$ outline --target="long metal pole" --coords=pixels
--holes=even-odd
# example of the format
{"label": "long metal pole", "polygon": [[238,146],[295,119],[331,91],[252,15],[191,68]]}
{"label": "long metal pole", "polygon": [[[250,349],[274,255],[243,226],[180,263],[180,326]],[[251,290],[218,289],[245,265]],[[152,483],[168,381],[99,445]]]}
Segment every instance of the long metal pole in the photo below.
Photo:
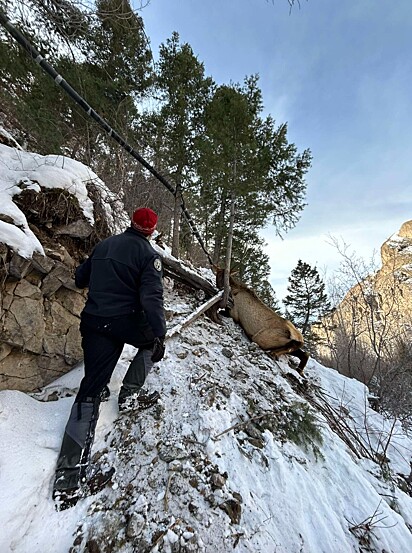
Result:
{"label": "long metal pole", "polygon": [[[106,120],[101,117],[84,99],[44,58],[30,42],[25,37],[10,21],[8,17],[0,10],[0,23],[9,33],[23,48],[27,53],[54,81],[59,86],[110,136],[133,157],[140,163],[174,195],[176,194],[176,190],[163,175],[162,175],[150,164],[111,127]],[[193,233],[196,237],[200,245],[207,256],[210,263],[213,264],[210,254],[208,253],[201,237],[182,200],[182,211]]]}

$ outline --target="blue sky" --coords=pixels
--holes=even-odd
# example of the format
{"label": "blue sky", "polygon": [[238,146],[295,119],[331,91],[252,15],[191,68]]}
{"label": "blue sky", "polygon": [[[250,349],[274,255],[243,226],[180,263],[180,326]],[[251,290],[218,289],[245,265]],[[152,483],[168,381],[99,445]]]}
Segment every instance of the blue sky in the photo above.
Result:
{"label": "blue sky", "polygon": [[266,113],[272,114],[278,123],[288,122],[290,139],[301,149],[310,148],[314,157],[313,166],[307,176],[307,205],[297,226],[281,240],[270,227],[263,232],[271,262],[271,281],[279,298],[284,296],[290,272],[301,259],[330,274],[339,266],[340,256],[329,240],[330,235],[344,241],[360,256],[370,259],[386,238],[398,230],[401,224],[412,217],[412,1],[405,0],[304,0],[290,12],[287,0],[152,0],[141,12],[156,57],[159,44],[167,39],[173,31],[179,32],[182,41],[190,44],[209,75],[218,83],[241,82],[246,75],[259,73]]}

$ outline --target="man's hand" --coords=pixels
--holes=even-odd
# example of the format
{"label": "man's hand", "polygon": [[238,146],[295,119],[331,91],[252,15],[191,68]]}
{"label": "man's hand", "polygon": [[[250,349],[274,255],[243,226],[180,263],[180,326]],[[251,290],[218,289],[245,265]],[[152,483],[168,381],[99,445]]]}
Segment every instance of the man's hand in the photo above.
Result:
{"label": "man's hand", "polygon": [[159,362],[164,356],[165,350],[164,339],[165,341],[165,336],[160,336],[162,337],[156,337],[154,340],[153,352],[152,353],[151,360],[155,363]]}

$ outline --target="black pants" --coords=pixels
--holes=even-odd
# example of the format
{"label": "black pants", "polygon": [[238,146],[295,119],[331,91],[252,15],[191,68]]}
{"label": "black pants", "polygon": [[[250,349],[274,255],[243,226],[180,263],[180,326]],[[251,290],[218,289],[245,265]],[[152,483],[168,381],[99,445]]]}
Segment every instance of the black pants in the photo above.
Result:
{"label": "black pants", "polygon": [[59,456],[57,462],[54,488],[55,492],[77,488],[87,476],[95,430],[99,414],[100,394],[109,381],[125,344],[130,344],[139,349],[124,378],[120,394],[128,396],[141,388],[153,364],[151,358],[154,340],[154,335],[143,313],[113,318],[103,318],[82,313],[80,328],[84,355],[85,376],[82,381],[67,423]]}
{"label": "black pants", "polygon": [[84,354],[84,366],[85,374],[83,378],[75,401],[80,402],[88,398],[96,398],[108,383],[121,354],[125,344],[129,344],[142,350],[153,350],[154,334],[147,322],[143,312],[124,316],[112,318],[97,317],[82,312],[80,330],[82,337],[82,346]]}

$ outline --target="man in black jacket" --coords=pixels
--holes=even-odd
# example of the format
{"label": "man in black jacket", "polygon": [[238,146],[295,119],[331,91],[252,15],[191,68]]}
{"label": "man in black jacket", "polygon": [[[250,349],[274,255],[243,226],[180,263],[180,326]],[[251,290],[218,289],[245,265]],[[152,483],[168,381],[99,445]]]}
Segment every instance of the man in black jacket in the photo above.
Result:
{"label": "man in black jacket", "polygon": [[[153,364],[163,358],[165,349],[164,342],[166,331],[163,303],[162,264],[161,259],[147,239],[156,228],[157,216],[150,208],[138,208],[133,214],[130,228],[121,234],[105,239],[96,246],[88,259],[76,269],[75,284],[80,288],[89,287],[87,300],[81,316],[80,328],[84,355],[84,375],[67,424],[57,464],[53,495],[62,509],[76,502],[83,493],[82,487],[88,486],[91,492],[99,479],[103,484],[104,478],[99,474],[91,477],[88,473],[92,443],[99,412],[99,405],[125,344],[130,344],[139,348],[126,373],[119,394],[119,409],[152,405],[159,397],[158,393],[142,394],[142,387]],[[108,480],[114,471],[112,469],[106,476]]]}

